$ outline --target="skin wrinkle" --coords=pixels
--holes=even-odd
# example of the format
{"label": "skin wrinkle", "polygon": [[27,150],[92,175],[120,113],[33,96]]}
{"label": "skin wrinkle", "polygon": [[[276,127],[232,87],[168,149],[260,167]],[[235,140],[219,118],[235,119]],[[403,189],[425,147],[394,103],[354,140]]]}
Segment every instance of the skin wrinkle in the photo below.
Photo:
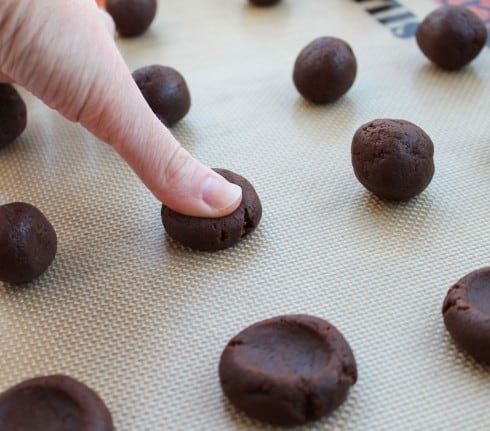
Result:
{"label": "skin wrinkle", "polygon": [[172,153],[169,157],[170,162],[168,166],[163,170],[163,174],[164,180],[167,184],[174,184],[179,182],[181,173],[187,163],[189,163],[189,159],[184,151],[181,147],[178,146],[173,149]]}
{"label": "skin wrinkle", "polygon": [[2,41],[0,54],[2,59],[1,66],[2,74],[10,78],[13,74],[11,72],[19,62],[18,57],[22,58],[24,51],[30,46],[25,42],[20,49],[16,45],[16,49],[13,49],[14,43],[20,38],[19,33],[23,32],[26,26],[24,24],[27,20],[27,15],[20,13],[15,13],[14,7],[10,6],[11,11],[7,15],[6,23],[2,18],[2,27],[0,27],[0,34],[2,37]]}
{"label": "skin wrinkle", "polygon": [[[84,63],[76,70],[79,75],[91,73],[90,79],[85,79],[89,85],[76,87],[76,90],[71,98],[66,103],[67,108],[73,106],[72,112],[68,112],[67,117],[74,121],[80,122],[85,125],[90,123],[92,117],[99,119],[101,113],[99,100],[102,93],[97,84],[100,80],[100,76],[104,77],[105,73],[99,63],[97,69],[89,67]],[[107,32],[112,38],[112,34],[106,22],[106,18],[104,18],[104,26],[100,25],[97,20],[92,20],[92,24],[95,28],[92,30],[95,34],[100,32],[103,38],[103,33]],[[72,42],[69,52],[76,61],[80,56],[80,50],[76,43]],[[102,58],[111,58],[110,53],[102,52],[98,55]],[[78,76],[77,81],[81,81],[83,76]],[[61,93],[61,100],[66,99]],[[101,48],[94,47],[96,50]],[[77,109],[77,101],[79,106]]]}
{"label": "skin wrinkle", "polygon": [[[171,154],[181,148],[177,141],[176,141],[164,127],[160,121],[153,115],[152,122],[152,128],[156,129],[163,129],[168,136],[166,141],[166,145],[161,144],[159,145],[147,145],[141,150],[147,154],[141,159],[140,164],[136,169],[150,169],[154,174],[158,184],[167,185],[172,184],[167,181],[165,174],[165,160],[169,160],[169,163],[173,163]],[[149,130],[147,135],[152,136],[160,135],[160,132]],[[149,160],[149,165],[145,166],[142,165],[143,160]],[[172,191],[177,194],[181,191],[177,188]],[[164,196],[165,190],[161,189],[160,192]],[[145,131],[143,130],[141,136],[144,136]]]}
{"label": "skin wrinkle", "polygon": [[[17,32],[21,25],[19,17],[23,17],[24,15],[15,13],[18,6],[12,3],[4,1],[0,1],[0,33],[2,36],[0,47],[0,53],[3,59],[5,55],[4,50],[10,51],[11,43],[12,38]],[[3,62],[0,67],[3,71],[4,66]],[[13,30],[9,27],[13,26]]]}
{"label": "skin wrinkle", "polygon": [[[114,109],[113,104],[104,103],[103,99],[105,92],[111,94],[116,91],[120,91],[126,94],[132,91],[130,88],[125,88],[124,82],[120,82],[120,77],[116,76],[106,84],[106,88],[98,88],[102,85],[94,86],[90,97],[85,101],[83,109],[77,115],[81,124],[85,127],[89,129],[98,131],[98,137],[105,142],[110,143],[124,158],[124,148],[130,145],[123,140],[114,139],[115,136],[120,134],[122,137],[131,136],[131,128],[135,127],[133,123],[127,121],[121,122],[118,116],[111,113]],[[146,114],[144,107],[139,114],[133,106],[127,105],[126,110],[132,109],[130,117],[138,115],[142,116]],[[115,58],[109,59],[106,58],[105,63],[111,65],[109,68],[116,69],[118,68],[117,62]],[[134,132],[141,136],[142,131],[146,133],[144,127]]]}
{"label": "skin wrinkle", "polygon": [[[84,110],[77,113],[81,124],[89,129],[97,130],[100,139],[109,143],[124,157],[123,150],[126,146],[125,140],[113,139],[119,133],[123,136],[128,136],[130,132],[131,123],[125,121],[121,124],[117,116],[110,113],[114,108],[109,104],[104,103],[103,98],[104,97],[99,88],[94,87],[91,98],[87,98],[84,104]],[[113,91],[110,87],[115,84],[109,81],[107,90],[110,94]],[[118,83],[118,77],[113,80]],[[127,92],[127,89],[122,89],[123,92]]]}
{"label": "skin wrinkle", "polygon": [[[69,93],[67,94],[62,82],[50,78],[48,82],[53,82],[54,87],[49,88],[49,92],[51,101],[50,104],[52,108],[63,111],[69,120],[77,122],[84,123],[84,117],[92,110],[88,109],[89,104],[97,107],[97,103],[91,103],[91,99],[99,100],[100,94],[97,88],[97,73],[83,63],[79,69],[77,76],[73,78],[73,82],[81,81],[80,73],[90,74],[90,78],[85,78],[88,84],[81,86],[69,87]],[[54,63],[52,74],[53,77],[59,76],[62,66],[59,61]]]}
{"label": "skin wrinkle", "polygon": [[[18,82],[22,85],[28,87],[36,86],[36,96],[43,98],[50,93],[48,91],[52,80],[52,75],[56,64],[56,60],[52,65],[50,61],[49,69],[45,68],[46,64],[42,59],[45,55],[46,47],[56,42],[54,35],[40,46],[38,44],[37,39],[35,34],[31,34],[29,38],[23,37],[27,48],[23,51],[23,55],[13,63],[14,67],[20,70],[13,72],[13,76],[19,77]],[[46,32],[45,28],[49,24],[47,16],[45,19],[39,19],[40,23],[38,29],[39,32]],[[39,90],[40,83],[44,86]]]}
{"label": "skin wrinkle", "polygon": [[[75,106],[75,103],[78,99],[80,106],[78,109],[73,109],[71,116],[75,121],[79,121],[84,125],[89,125],[91,121],[95,121],[90,117],[99,118],[102,113],[99,106],[102,106],[101,99],[103,92],[103,88],[100,88],[99,77],[107,75],[99,62],[97,70],[93,70],[84,64],[79,70],[90,70],[92,71],[90,79],[88,79],[89,84],[84,87],[78,87],[81,94],[75,95],[72,106]],[[106,60],[104,62],[106,66],[109,61],[113,64],[112,69],[115,69],[119,66],[113,57],[104,50],[97,55]],[[102,33],[107,32],[107,28],[100,28],[98,27],[94,30],[98,30]],[[112,79],[111,84],[113,85],[120,80],[111,76]],[[74,53],[79,50],[74,49]],[[118,90],[114,87],[114,91]],[[100,130],[99,126],[96,130]],[[103,81],[106,82],[107,78]]]}
{"label": "skin wrinkle", "polygon": [[[69,85],[67,94],[62,81],[49,79],[48,82],[55,86],[46,93],[46,99],[51,107],[63,111],[66,117],[73,121],[78,119],[83,124],[84,116],[86,112],[83,107],[89,105],[91,97],[98,97],[102,92],[97,87],[98,78],[104,74],[99,65],[96,70],[88,64],[84,56],[79,55],[80,50],[79,46],[83,47],[83,43],[84,37],[77,35],[75,40],[74,38],[62,43],[67,44],[59,51],[65,54],[62,59],[63,63],[68,62],[72,64],[78,64],[74,71],[75,75],[71,81],[74,83],[83,82],[87,83],[84,85]],[[83,31],[99,35],[98,38],[104,37],[107,38],[107,30],[100,21],[92,24],[90,28]],[[52,72],[53,76],[60,76],[62,67],[59,62],[55,62]],[[102,58],[111,58],[103,51],[98,54]],[[89,49],[100,50],[97,45]],[[54,58],[61,58],[57,54]],[[86,76],[90,73],[90,77]]]}
{"label": "skin wrinkle", "polygon": [[[91,98],[89,96],[90,94],[94,95],[92,97],[93,101],[92,105],[96,107],[100,105],[98,102],[99,97],[100,97],[96,90],[96,86],[95,79],[92,79],[92,82],[89,84],[88,89],[83,95],[78,98],[82,101],[81,107],[72,114],[68,114],[67,118],[71,119],[76,122],[81,122],[83,115],[87,116],[92,115],[88,112],[93,112],[90,108],[89,103],[91,102]],[[68,105],[73,107],[74,103],[73,102]],[[97,113],[92,117],[97,119]]]}

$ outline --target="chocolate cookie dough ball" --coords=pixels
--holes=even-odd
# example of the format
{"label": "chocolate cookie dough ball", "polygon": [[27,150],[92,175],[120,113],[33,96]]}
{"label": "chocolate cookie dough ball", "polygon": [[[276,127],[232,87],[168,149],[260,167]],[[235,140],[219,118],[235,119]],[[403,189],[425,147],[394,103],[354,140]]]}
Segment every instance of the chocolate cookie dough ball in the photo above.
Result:
{"label": "chocolate cookie dough ball", "polygon": [[222,388],[229,401],[250,416],[271,424],[285,426],[300,425],[312,420],[318,419],[332,412],[346,399],[349,389],[357,381],[357,369],[353,354],[346,340],[334,326],[325,320],[306,315],[285,315],[262,321],[247,328],[231,339],[222,354],[219,366],[219,375]]}
{"label": "chocolate cookie dough ball", "polygon": [[45,272],[55,257],[57,248],[57,236],[51,224],[39,210],[30,204],[17,202],[0,206],[0,281],[12,283],[21,283],[31,281]]}
{"label": "chocolate cookie dough ball", "polygon": [[8,144],[17,138],[25,129],[27,121],[27,116],[26,105],[18,92],[12,85],[4,83],[0,83],[0,148]]}
{"label": "chocolate cookie dough ball", "polygon": [[213,169],[230,182],[239,185],[242,189],[242,200],[238,208],[232,214],[219,218],[204,218],[188,216],[178,213],[163,205],[161,211],[162,222],[168,235],[181,244],[190,248],[203,251],[215,251],[229,247],[237,243],[244,237],[253,232],[258,225],[262,214],[262,208],[259,198],[252,185],[242,176],[225,169]]}
{"label": "chocolate cookie dough ball", "polygon": [[418,45],[427,58],[442,68],[449,70],[459,69],[473,60],[481,51],[487,40],[487,30],[484,22],[472,11],[461,6],[446,5],[439,8],[427,16],[417,29],[416,38]]}
{"label": "chocolate cookie dough ball", "polygon": [[253,4],[259,6],[268,6],[276,4],[281,0],[248,0]]}
{"label": "chocolate cookie dough ball", "polygon": [[116,29],[121,36],[129,37],[139,35],[146,31],[155,17],[157,8],[157,0],[106,0],[106,10],[112,17],[115,23]]}
{"label": "chocolate cookie dough ball", "polygon": [[449,290],[443,304],[442,311],[445,326],[457,345],[479,361],[490,364],[490,267],[479,269],[468,274],[459,280]]}
{"label": "chocolate cookie dough ball", "polygon": [[351,149],[352,163],[356,177],[367,189],[381,198],[393,200],[407,200],[423,191],[429,185],[434,173],[433,154],[434,150],[432,141],[424,131],[414,124],[404,120],[378,119],[365,124],[358,129],[353,138]]}
{"label": "chocolate cookie dough ball", "polygon": [[348,91],[352,85],[355,79],[357,71],[357,63],[353,52],[350,46],[344,41],[340,39],[332,37],[321,37],[314,40],[303,49],[298,56],[294,65],[293,78],[294,84],[301,95],[307,99],[315,103],[320,104],[332,102],[338,99]]}
{"label": "chocolate cookie dough ball", "polygon": [[183,118],[188,113],[191,103],[190,93],[184,78],[178,71],[170,67],[158,65],[151,65],[135,70],[132,75],[135,81],[150,107],[160,120],[168,127],[172,126]]}
{"label": "chocolate cookie dough ball", "polygon": [[0,395],[0,430],[5,431],[114,431],[113,421],[109,411],[102,400],[94,391],[84,384],[68,376],[54,375],[27,380],[9,389]]}

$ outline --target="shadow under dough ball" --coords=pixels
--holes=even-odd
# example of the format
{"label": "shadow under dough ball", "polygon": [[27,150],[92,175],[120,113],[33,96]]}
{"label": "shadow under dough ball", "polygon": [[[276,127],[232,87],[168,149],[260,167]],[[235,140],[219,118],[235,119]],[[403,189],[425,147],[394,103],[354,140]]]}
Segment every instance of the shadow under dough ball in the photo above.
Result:
{"label": "shadow under dough ball", "polygon": [[449,290],[443,304],[442,311],[445,326],[457,345],[478,360],[485,363],[490,363],[490,266],[473,271],[462,278],[453,286]]}
{"label": "shadow under dough ball", "polygon": [[297,58],[294,66],[293,77],[294,84],[301,95],[312,102],[319,104],[332,102],[338,99],[348,91],[353,84],[357,73],[357,63],[353,52],[350,46],[344,41],[340,39],[332,37],[321,37],[314,40],[305,47],[300,53]]}
{"label": "shadow under dough ball", "polygon": [[17,202],[0,206],[0,281],[15,283],[29,282],[44,273],[55,257],[57,249],[57,238],[55,230],[45,216],[36,208],[30,204]]}
{"label": "shadow under dough ball", "polygon": [[249,0],[250,2],[251,3],[258,6],[269,6],[277,4],[281,0]]}
{"label": "shadow under dough ball", "polygon": [[0,427],[2,431],[113,431],[114,427],[110,413],[103,401],[94,391],[84,384],[68,376],[52,375],[53,376],[39,377],[24,381],[0,394]]}
{"label": "shadow under dough ball", "polygon": [[152,22],[156,14],[157,6],[157,0],[106,0],[106,11],[112,16],[117,30],[120,35],[126,37],[136,36],[141,34],[146,31]]}
{"label": "shadow under dough ball", "polygon": [[404,120],[378,119],[362,125],[354,135],[351,148],[351,159],[355,174],[358,179],[367,189],[381,198],[392,200],[407,200],[423,191],[428,185],[433,177],[434,171],[433,155],[434,151],[433,143],[427,134],[420,128],[414,124]]}
{"label": "shadow under dough ball", "polygon": [[472,11],[461,6],[448,6],[440,7],[428,15],[419,26],[416,32],[416,40],[421,50],[427,58],[443,69],[452,70],[461,68],[472,61],[481,51],[487,40],[487,30],[484,22]]}
{"label": "shadow under dough ball", "polygon": [[26,106],[22,98],[15,88],[12,85],[4,83],[0,83],[0,148],[7,145],[21,135],[25,128],[27,123],[27,113]]}
{"label": "shadow under dough ball", "polygon": [[355,360],[349,345],[342,335],[335,327],[325,320],[306,315],[284,315],[259,322],[245,329],[229,341],[221,356],[219,367],[219,375],[222,388],[230,402],[250,416],[271,424],[285,426],[300,425],[327,415],[335,409],[346,399],[349,388],[357,381],[357,370]]}
{"label": "shadow under dough ball", "polygon": [[160,120],[168,127],[172,126],[183,118],[188,113],[191,103],[190,93],[185,80],[179,72],[171,67],[158,65],[150,65],[138,69],[133,72],[132,76],[150,107]]}
{"label": "shadow under dough ball", "polygon": [[229,247],[237,243],[244,237],[254,231],[261,219],[262,211],[260,200],[253,186],[242,176],[225,169],[213,169],[230,182],[239,185],[242,189],[242,200],[238,208],[232,214],[219,218],[204,218],[189,216],[178,213],[163,205],[161,211],[162,223],[169,236],[183,245],[200,251],[215,251]]}

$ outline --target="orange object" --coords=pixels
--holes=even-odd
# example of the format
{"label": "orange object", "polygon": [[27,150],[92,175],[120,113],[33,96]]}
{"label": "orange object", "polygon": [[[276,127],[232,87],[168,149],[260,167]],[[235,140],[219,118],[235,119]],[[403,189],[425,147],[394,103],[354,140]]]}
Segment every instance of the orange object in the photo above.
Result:
{"label": "orange object", "polygon": [[104,0],[96,0],[96,3],[101,7],[105,7],[105,5],[106,1]]}

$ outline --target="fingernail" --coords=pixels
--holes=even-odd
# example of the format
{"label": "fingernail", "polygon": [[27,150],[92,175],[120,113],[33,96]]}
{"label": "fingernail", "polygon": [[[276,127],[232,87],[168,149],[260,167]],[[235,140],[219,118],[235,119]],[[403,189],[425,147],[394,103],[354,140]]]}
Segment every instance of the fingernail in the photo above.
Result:
{"label": "fingernail", "polygon": [[205,182],[202,191],[202,199],[208,205],[218,211],[231,207],[234,204],[241,198],[242,192],[241,187],[235,184],[229,182],[220,176],[210,176]]}

